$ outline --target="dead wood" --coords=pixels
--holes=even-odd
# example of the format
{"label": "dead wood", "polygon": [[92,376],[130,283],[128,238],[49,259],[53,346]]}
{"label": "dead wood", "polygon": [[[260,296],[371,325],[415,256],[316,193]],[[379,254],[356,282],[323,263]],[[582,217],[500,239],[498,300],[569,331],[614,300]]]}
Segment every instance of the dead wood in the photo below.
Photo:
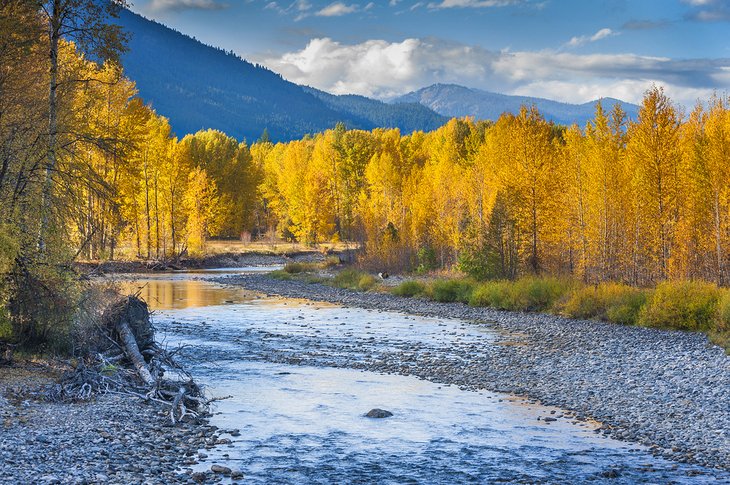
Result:
{"label": "dead wood", "polygon": [[173,424],[185,419],[197,418],[208,412],[210,403],[218,399],[206,399],[202,388],[195,383],[191,376],[174,358],[176,351],[170,352],[158,346],[154,339],[155,334],[147,304],[137,294],[118,299],[103,313],[100,324],[94,326],[99,335],[95,337],[98,347],[80,358],[73,371],[67,373],[58,384],[49,389],[46,396],[53,401],[72,401],[87,400],[100,393],[122,393],[136,396],[145,400],[168,406],[170,419]]}

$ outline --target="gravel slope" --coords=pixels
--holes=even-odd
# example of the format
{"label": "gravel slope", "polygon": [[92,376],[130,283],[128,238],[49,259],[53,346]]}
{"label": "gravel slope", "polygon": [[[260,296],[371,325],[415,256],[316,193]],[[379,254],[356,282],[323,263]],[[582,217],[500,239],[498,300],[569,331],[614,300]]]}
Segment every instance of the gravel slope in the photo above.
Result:
{"label": "gravel slope", "polygon": [[381,356],[380,360],[369,365],[369,370],[414,375],[434,381],[529,396],[549,405],[555,405],[574,411],[578,416],[593,418],[604,423],[604,431],[616,438],[649,446],[656,453],[674,460],[730,470],[730,358],[718,347],[710,344],[703,334],[660,330],[570,319],[547,314],[528,314],[470,307],[457,303],[445,304],[378,293],[361,293],[297,281],[280,281],[261,275],[239,275],[217,280],[273,295],[318,300],[365,308],[403,312],[412,314],[490,322],[501,337],[501,344],[475,348],[463,348],[461,358],[453,358],[453,353],[422,355],[411,353]]}

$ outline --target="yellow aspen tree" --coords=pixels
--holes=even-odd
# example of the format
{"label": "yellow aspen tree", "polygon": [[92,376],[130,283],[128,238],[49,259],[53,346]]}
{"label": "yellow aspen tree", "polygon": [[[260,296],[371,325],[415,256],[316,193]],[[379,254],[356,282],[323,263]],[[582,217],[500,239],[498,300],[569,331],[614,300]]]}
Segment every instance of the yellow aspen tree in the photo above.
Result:
{"label": "yellow aspen tree", "polygon": [[638,120],[630,125],[629,132],[628,153],[634,173],[637,216],[636,225],[636,252],[634,282],[643,283],[665,279],[670,276],[670,269],[676,225],[679,217],[680,203],[680,168],[681,154],[679,140],[679,129],[680,123],[677,111],[661,88],[654,87],[645,94],[639,113]]}
{"label": "yellow aspen tree", "polygon": [[627,252],[626,244],[630,237],[626,229],[626,221],[631,219],[628,211],[631,199],[630,192],[632,174],[626,165],[625,151],[626,135],[625,137],[626,116],[620,105],[616,104],[608,116],[599,101],[596,106],[595,116],[586,128],[587,160],[588,223],[587,227],[589,240],[593,242],[589,256],[592,270],[598,280],[620,280],[626,269],[625,257]]}
{"label": "yellow aspen tree", "polygon": [[593,261],[591,259],[593,241],[590,235],[591,215],[591,209],[589,193],[589,166],[591,162],[586,139],[577,125],[572,125],[565,134],[565,145],[562,151],[567,178],[566,183],[566,199],[569,222],[568,229],[569,266],[571,273],[586,281],[596,278]]}
{"label": "yellow aspen tree", "polygon": [[185,230],[186,238],[186,246],[190,254],[201,255],[205,253],[206,243],[210,235],[216,233],[222,221],[221,216],[225,214],[225,208],[221,203],[217,187],[207,174],[205,170],[199,167],[195,167],[189,173],[184,195],[182,201],[183,209],[186,216]]}
{"label": "yellow aspen tree", "polygon": [[528,109],[523,106],[517,116],[503,115],[495,126],[494,135],[490,139],[492,152],[498,165],[498,175],[505,194],[507,207],[514,218],[518,240],[520,258],[526,270],[534,274],[542,272],[550,259],[549,245],[559,246],[557,234],[561,232],[560,210],[562,205],[564,173],[558,155],[558,147],[554,140],[556,135],[551,124],[545,121],[534,107]]}
{"label": "yellow aspen tree", "polygon": [[710,100],[708,110],[699,104],[682,127],[685,162],[684,166],[689,176],[687,227],[681,242],[684,250],[685,260],[685,275],[689,277],[702,277],[722,285],[728,282],[728,244],[730,209],[730,115],[727,98],[715,96]]}

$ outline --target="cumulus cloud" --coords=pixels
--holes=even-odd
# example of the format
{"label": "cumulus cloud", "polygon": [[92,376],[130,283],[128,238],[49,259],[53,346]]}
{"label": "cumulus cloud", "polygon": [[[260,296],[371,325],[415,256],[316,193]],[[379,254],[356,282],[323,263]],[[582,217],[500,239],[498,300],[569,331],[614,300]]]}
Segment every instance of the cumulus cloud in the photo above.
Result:
{"label": "cumulus cloud", "polygon": [[347,5],[347,4],[340,2],[335,2],[317,11],[316,16],[331,17],[341,16],[356,12],[359,10],[359,6],[356,4]]}
{"label": "cumulus cloud", "polygon": [[436,43],[425,40],[412,38],[399,42],[389,42],[381,40],[372,40],[352,45],[342,44],[329,38],[311,39],[304,49],[261,61],[291,81],[317,87],[336,94],[354,93],[381,98],[393,97],[424,86],[429,79],[455,82],[466,79],[477,80],[486,76],[485,67],[491,63],[493,55],[484,49],[456,44]]}
{"label": "cumulus cloud", "polygon": [[591,36],[580,36],[572,37],[566,46],[575,47],[588,43],[594,42],[613,36],[618,35],[618,33],[613,31],[609,28],[601,29]]}
{"label": "cumulus cloud", "polygon": [[636,103],[652,83],[663,85],[677,101],[689,106],[699,97],[703,97],[715,90],[726,89],[730,80],[730,59],[696,59],[682,60],[626,54],[588,54],[548,51],[495,52],[479,47],[447,42],[437,39],[406,39],[400,42],[372,40],[357,44],[344,44],[328,38],[317,38],[310,41],[303,49],[260,61],[293,82],[309,85],[337,94],[353,93],[384,99],[392,98],[434,83],[453,83],[504,93],[546,97],[579,104],[601,97],[615,97]]}
{"label": "cumulus cloud", "polygon": [[227,8],[228,4],[220,2],[216,0],[153,0],[150,4],[150,9],[154,11],[172,11],[195,10],[218,10]]}

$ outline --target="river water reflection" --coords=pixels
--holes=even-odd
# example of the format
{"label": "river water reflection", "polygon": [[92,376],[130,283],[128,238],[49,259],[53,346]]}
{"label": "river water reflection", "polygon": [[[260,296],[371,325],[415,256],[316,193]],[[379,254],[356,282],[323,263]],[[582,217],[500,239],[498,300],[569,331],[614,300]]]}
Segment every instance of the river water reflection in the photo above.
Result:
{"label": "river water reflection", "polygon": [[[491,483],[496,481],[527,483],[558,483],[591,481],[617,483],[709,483],[730,480],[729,475],[654,458],[642,447],[601,437],[594,432],[595,424],[570,421],[560,409],[541,406],[523,399],[485,391],[475,392],[421,380],[410,376],[388,375],[340,367],[340,357],[349,352],[396,352],[428,348],[430,352],[446,352],[453,341],[489,346],[494,336],[484,327],[457,320],[428,318],[271,297],[213,283],[205,273],[151,276],[123,283],[128,291],[140,291],[155,310],[156,322],[169,345],[186,344],[185,362],[213,395],[233,397],[218,404],[211,423],[225,430],[241,430],[226,437],[233,443],[214,448],[195,470],[206,470],[215,462],[243,472],[248,483]],[[364,413],[375,407],[391,410],[395,416],[380,420],[365,418]],[[298,365],[283,363],[281,357],[307,353],[315,357]],[[322,367],[311,362],[331,363]]]}

